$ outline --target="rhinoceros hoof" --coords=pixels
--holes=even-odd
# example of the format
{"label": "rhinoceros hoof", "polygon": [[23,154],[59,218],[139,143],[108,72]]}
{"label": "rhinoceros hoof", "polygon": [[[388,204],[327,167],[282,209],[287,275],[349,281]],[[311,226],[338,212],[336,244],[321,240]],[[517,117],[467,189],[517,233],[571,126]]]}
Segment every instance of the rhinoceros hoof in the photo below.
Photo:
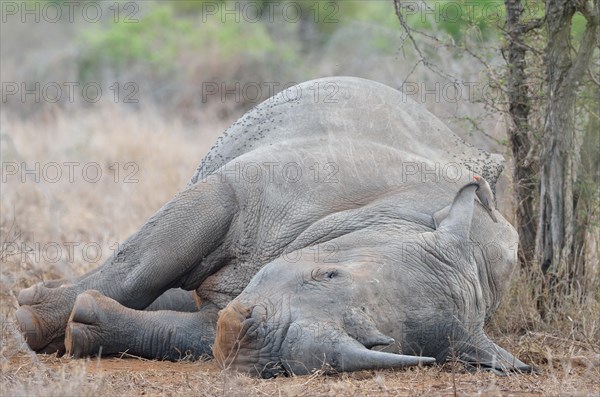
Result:
{"label": "rhinoceros hoof", "polygon": [[15,315],[20,328],[28,344],[32,350],[42,353],[64,352],[64,328],[68,318],[71,304],[75,294],[71,286],[54,286],[50,288],[41,283],[21,291],[17,299],[20,306]]}
{"label": "rhinoceros hoof", "polygon": [[65,336],[65,343],[67,354],[71,355],[77,358],[101,354],[103,342],[102,333],[102,324],[107,322],[106,313],[103,307],[102,300],[107,298],[96,291],[86,291],[77,297],[67,324]]}

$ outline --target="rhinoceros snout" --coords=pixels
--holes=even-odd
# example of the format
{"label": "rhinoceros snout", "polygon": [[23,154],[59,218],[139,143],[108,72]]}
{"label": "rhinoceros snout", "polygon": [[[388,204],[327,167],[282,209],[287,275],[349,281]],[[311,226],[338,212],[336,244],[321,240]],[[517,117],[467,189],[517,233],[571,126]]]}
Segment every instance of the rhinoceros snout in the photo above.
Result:
{"label": "rhinoceros snout", "polygon": [[251,316],[252,310],[237,301],[233,301],[224,309],[219,312],[215,342],[212,349],[214,357],[222,368],[228,368],[236,358],[239,351],[241,341],[247,329],[251,324],[252,320]]}

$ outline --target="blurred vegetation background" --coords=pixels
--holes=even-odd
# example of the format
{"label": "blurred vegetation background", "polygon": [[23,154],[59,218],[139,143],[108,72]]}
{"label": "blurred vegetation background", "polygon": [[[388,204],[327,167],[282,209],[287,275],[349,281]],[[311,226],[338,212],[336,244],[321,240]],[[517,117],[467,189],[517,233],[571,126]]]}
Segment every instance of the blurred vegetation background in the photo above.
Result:
{"label": "blurred vegetation background", "polygon": [[[21,100],[21,95],[10,95],[2,102],[7,111],[28,118],[57,109],[90,104],[82,99],[70,101],[64,82],[97,83],[103,88],[103,100],[111,99],[131,108],[151,107],[162,113],[182,118],[184,124],[192,127],[203,120],[206,110],[220,118],[234,119],[251,107],[293,83],[330,75],[351,75],[372,79],[402,89],[409,85],[413,98],[424,103],[436,114],[465,133],[486,130],[494,139],[475,136],[475,143],[501,152],[506,137],[494,132],[503,122],[498,116],[484,111],[484,104],[463,85],[449,99],[444,97],[449,84],[488,84],[490,77],[482,66],[456,48],[472,48],[493,67],[503,64],[499,48],[503,39],[504,8],[502,0],[437,0],[430,11],[419,1],[405,2],[414,9],[406,14],[408,25],[436,37],[437,44],[424,46],[423,54],[418,54],[400,27],[391,0],[360,1],[356,0],[255,0],[227,1],[223,0],[116,2],[79,1],[75,8],[66,1],[15,1],[19,9],[14,16],[3,10],[1,61],[3,82],[25,82],[26,86],[55,82],[61,85],[65,94],[56,102]],[[248,87],[248,92],[237,100],[221,91],[206,96],[206,83],[216,82],[220,88]],[[422,62],[422,58],[455,78],[455,83],[442,79]],[[582,16],[575,18],[574,34],[580,34],[586,24]],[[25,9],[36,10],[41,17],[36,24],[34,14],[22,15]],[[54,22],[55,10],[48,4],[54,4],[63,14]],[[531,13],[543,13],[539,0]],[[262,89],[258,92],[247,85],[257,83]]]}
{"label": "blurred vegetation background", "polygon": [[[68,8],[64,1],[54,1],[64,14],[55,24],[44,18],[44,2],[34,1],[19,3],[23,7],[40,7],[41,23],[33,23],[33,15],[26,16],[27,23],[22,23],[21,14],[7,15],[3,24],[2,61],[2,81],[33,82],[98,82],[102,87],[133,82],[139,87],[137,107],[150,106],[168,114],[182,116],[187,124],[199,123],[204,108],[209,107],[221,117],[236,116],[290,84],[328,75],[353,75],[372,79],[401,88],[419,56],[406,43],[391,1],[380,0],[370,1],[253,0],[232,2],[203,0],[195,1],[92,2],[83,0],[74,10],[72,23],[66,15]],[[426,14],[421,9],[408,17],[410,23],[452,42],[468,41],[481,48],[489,48],[500,39],[497,27],[502,18],[501,7],[482,10],[487,3],[502,5],[499,0],[482,0],[472,16],[460,11],[455,17],[452,7],[446,10],[444,3],[453,4],[449,0],[437,1],[439,13]],[[221,95],[212,95],[203,102],[201,85],[207,81],[234,87],[235,83],[273,83],[274,93],[265,85],[258,95],[243,95],[241,100],[221,100]],[[429,48],[426,55],[459,75],[465,81],[475,82],[480,79],[478,65],[465,64],[441,45],[436,48]],[[6,103],[12,111],[28,118],[58,104],[24,102],[10,96]],[[418,68],[408,81],[427,82],[432,89],[439,79],[425,68]],[[444,99],[431,96],[426,99],[435,107],[443,107]],[[87,2],[102,6],[101,18],[95,20],[96,7],[84,8]],[[71,106],[65,94],[57,106]],[[45,14],[54,15],[49,7]]]}

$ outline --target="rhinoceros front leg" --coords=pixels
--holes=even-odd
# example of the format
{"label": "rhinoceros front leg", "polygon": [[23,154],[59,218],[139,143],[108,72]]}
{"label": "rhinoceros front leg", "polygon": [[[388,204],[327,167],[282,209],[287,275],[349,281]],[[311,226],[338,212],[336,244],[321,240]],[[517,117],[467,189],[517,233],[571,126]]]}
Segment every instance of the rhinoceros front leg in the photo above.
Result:
{"label": "rhinoceros front leg", "polygon": [[474,336],[461,344],[458,354],[458,360],[464,362],[467,367],[491,371],[499,375],[504,375],[511,372],[518,372],[529,373],[536,372],[535,368],[524,363],[515,357],[510,353],[493,342],[481,331]]}
{"label": "rhinoceros front leg", "polygon": [[123,352],[151,359],[177,360],[185,357],[194,359],[211,354],[211,346],[214,340],[218,308],[212,304],[204,304],[199,312],[189,313],[165,310],[157,311],[140,311],[124,307],[114,300],[103,295],[96,291],[90,290],[79,295],[76,300],[66,328],[65,344],[67,353],[77,357],[117,354]]}
{"label": "rhinoceros front leg", "polygon": [[65,328],[75,300],[80,293],[93,289],[129,308],[142,309],[148,306],[167,289],[183,286],[187,289],[195,289],[206,277],[219,269],[223,264],[223,255],[214,253],[220,248],[236,210],[234,195],[229,187],[216,178],[200,182],[180,193],[150,218],[140,230],[124,242],[115,255],[100,268],[85,275],[71,284],[48,287],[41,283],[22,291],[18,298],[20,307],[16,314],[17,319],[29,345],[35,351],[48,353],[56,351],[64,351]]}

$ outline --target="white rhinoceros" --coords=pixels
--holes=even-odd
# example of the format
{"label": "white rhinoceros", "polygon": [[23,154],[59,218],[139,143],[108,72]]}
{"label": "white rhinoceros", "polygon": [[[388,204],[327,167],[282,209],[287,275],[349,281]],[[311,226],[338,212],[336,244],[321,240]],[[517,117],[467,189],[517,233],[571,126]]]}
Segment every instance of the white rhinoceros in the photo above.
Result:
{"label": "white rhinoceros", "polygon": [[[304,374],[323,367],[338,371],[396,367],[456,358],[466,363],[498,371],[531,371],[529,367],[489,340],[483,331],[484,322],[497,308],[516,262],[517,233],[498,212],[496,224],[475,197],[482,179],[473,180],[475,173],[488,180],[493,188],[502,168],[502,156],[489,154],[465,143],[429,112],[392,88],[360,78],[336,77],[306,82],[280,93],[251,110],[226,131],[204,159],[188,186],[147,221],[103,266],[71,283],[39,284],[20,292],[17,318],[32,350],[47,352],[65,350],[77,357],[126,351],[143,357],[169,359],[213,353],[223,366],[267,377],[282,373]],[[202,302],[196,313],[177,310],[192,301],[191,294],[174,294],[184,300],[161,297],[164,292],[175,287],[197,292]],[[175,310],[141,311],[155,301],[153,307]]]}

